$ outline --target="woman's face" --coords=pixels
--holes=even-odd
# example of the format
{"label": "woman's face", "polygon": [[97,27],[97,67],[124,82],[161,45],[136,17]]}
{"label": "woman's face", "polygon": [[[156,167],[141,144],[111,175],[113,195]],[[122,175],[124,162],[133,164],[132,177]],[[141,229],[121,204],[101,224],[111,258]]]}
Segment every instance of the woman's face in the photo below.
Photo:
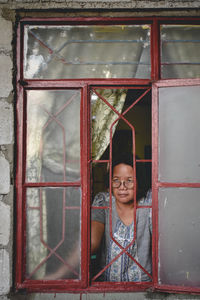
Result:
{"label": "woman's face", "polygon": [[122,163],[117,165],[116,165],[113,170],[112,186],[113,190],[113,195],[115,196],[116,200],[118,203],[127,204],[133,201],[134,197],[134,184],[133,169],[134,168],[129,165],[127,165]]}

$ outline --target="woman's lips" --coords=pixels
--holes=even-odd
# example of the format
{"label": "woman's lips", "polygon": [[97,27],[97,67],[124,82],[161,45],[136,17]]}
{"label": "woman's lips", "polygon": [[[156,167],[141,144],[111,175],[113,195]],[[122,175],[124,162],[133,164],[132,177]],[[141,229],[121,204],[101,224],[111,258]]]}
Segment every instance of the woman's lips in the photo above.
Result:
{"label": "woman's lips", "polygon": [[127,197],[129,195],[124,193],[123,194],[119,194],[117,195],[121,198]]}

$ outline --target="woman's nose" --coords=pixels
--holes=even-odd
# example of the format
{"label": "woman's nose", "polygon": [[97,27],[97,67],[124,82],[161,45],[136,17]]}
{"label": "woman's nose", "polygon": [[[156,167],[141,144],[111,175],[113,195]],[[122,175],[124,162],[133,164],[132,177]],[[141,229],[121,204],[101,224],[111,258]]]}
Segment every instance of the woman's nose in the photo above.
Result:
{"label": "woman's nose", "polygon": [[125,185],[125,181],[120,181],[120,184],[119,189],[127,189],[127,187]]}

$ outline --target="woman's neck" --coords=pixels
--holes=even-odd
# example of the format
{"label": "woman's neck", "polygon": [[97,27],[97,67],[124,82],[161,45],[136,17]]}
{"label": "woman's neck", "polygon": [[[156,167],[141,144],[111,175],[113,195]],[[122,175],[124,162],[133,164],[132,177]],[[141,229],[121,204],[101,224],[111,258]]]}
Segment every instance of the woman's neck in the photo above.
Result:
{"label": "woman's neck", "polygon": [[116,209],[119,217],[123,223],[127,226],[128,226],[133,222],[134,216],[134,202],[132,201],[128,203],[120,203],[116,202]]}

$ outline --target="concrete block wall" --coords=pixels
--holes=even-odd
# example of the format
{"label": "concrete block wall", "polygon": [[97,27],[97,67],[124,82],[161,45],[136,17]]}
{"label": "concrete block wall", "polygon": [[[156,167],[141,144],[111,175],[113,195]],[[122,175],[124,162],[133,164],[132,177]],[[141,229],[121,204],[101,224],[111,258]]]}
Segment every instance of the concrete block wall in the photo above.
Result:
{"label": "concrete block wall", "polygon": [[12,231],[11,216],[13,199],[12,198],[11,175],[12,161],[12,146],[14,141],[13,132],[14,128],[13,117],[13,107],[12,103],[13,98],[12,91],[13,90],[12,83],[12,44],[11,46],[12,38],[12,22],[5,20],[2,16],[2,10],[0,10],[0,64],[1,68],[0,77],[0,295],[5,295],[9,293],[12,282]]}
{"label": "concrete block wall", "polygon": [[[140,300],[156,299],[183,300],[189,299],[192,300],[200,299],[200,295],[192,295],[148,293],[130,293],[80,294],[61,293],[59,294],[25,294],[15,293],[13,286],[13,267],[14,263],[13,246],[14,227],[13,216],[14,206],[15,200],[13,191],[14,153],[14,111],[13,76],[15,68],[13,60],[13,47],[12,43],[15,32],[13,29],[15,24],[16,9],[24,12],[24,9],[51,9],[51,17],[53,9],[78,9],[80,14],[92,15],[88,9],[104,9],[104,15],[111,16],[111,12],[106,12],[106,9],[124,9],[124,14],[129,15],[131,11],[136,15],[136,13],[144,14],[148,13],[148,10],[157,9],[152,13],[157,14],[159,8],[162,15],[172,8],[171,15],[178,15],[174,9],[180,9],[179,14],[183,16],[185,8],[187,13],[190,11],[190,15],[199,15],[200,1],[196,0],[191,1],[185,0],[164,0],[160,1],[156,0],[151,1],[143,0],[84,0],[75,0],[71,1],[67,0],[57,0],[53,1],[47,0],[0,0],[0,74],[0,300],[5,300],[9,299],[18,300],[37,300],[41,299],[76,300],[120,300],[124,299],[129,300],[135,299]],[[23,14],[29,15],[29,11]],[[99,16],[99,11],[95,13]],[[118,12],[121,16],[123,12]],[[38,11],[34,14],[37,16]]]}

